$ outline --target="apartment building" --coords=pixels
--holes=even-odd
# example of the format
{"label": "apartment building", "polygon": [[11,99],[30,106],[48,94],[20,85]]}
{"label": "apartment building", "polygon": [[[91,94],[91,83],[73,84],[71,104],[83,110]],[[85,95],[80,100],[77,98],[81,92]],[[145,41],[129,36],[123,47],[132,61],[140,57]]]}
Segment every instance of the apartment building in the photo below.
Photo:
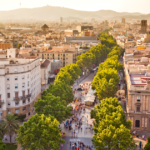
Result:
{"label": "apartment building", "polygon": [[150,47],[149,47],[141,49],[137,48],[126,49],[125,51],[124,58],[124,69],[126,77],[127,89],[126,110],[127,108],[127,119],[132,121],[132,130],[137,130],[135,131],[141,130],[146,131],[150,131]]}
{"label": "apartment building", "polygon": [[78,50],[73,47],[72,48],[68,47],[60,46],[58,47],[53,47],[53,49],[52,50],[42,51],[35,51],[33,52],[35,56],[42,58],[40,59],[56,60],[61,60],[61,67],[64,67],[66,65],[71,64],[76,62],[77,51]]}
{"label": "apartment building", "polygon": [[2,119],[8,114],[15,114],[13,113],[20,114],[25,114],[27,118],[34,114],[34,110],[33,106],[35,101],[40,97],[41,91],[41,75],[40,64],[40,60],[39,58],[35,59],[29,59],[15,58],[11,57],[11,58],[0,59],[0,110],[0,119]]}
{"label": "apartment building", "polygon": [[13,44],[11,43],[0,43],[0,49],[7,50],[5,49],[13,48]]}

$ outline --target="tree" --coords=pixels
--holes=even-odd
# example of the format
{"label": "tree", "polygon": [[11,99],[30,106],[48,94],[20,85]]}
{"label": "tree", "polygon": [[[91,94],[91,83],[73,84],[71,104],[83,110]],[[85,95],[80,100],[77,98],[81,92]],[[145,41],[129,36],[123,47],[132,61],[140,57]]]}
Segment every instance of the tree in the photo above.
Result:
{"label": "tree", "polygon": [[95,133],[93,137],[93,143],[96,149],[97,150],[105,150],[107,146],[108,148],[108,150],[112,149],[113,150],[119,150],[117,149],[125,150],[129,148],[130,150],[134,149],[135,145],[132,138],[131,137],[130,131],[131,127],[131,121],[126,121],[126,117],[124,113],[120,103],[118,102],[117,98],[105,98],[107,99],[103,99],[100,104],[96,105],[94,110],[96,115],[94,116],[95,120],[94,129]]}
{"label": "tree", "polygon": [[99,100],[101,100],[105,98],[113,97],[116,93],[118,88],[116,84],[116,83],[113,78],[108,81],[107,82],[106,78],[102,78],[102,79],[97,80],[97,82],[94,88],[96,91],[97,97],[98,95]]}
{"label": "tree", "polygon": [[65,100],[67,104],[71,103],[73,101],[74,97],[73,92],[71,88],[72,87],[69,87],[66,83],[62,82],[57,82],[55,85],[51,84],[50,83],[48,90],[47,88],[47,93],[51,93],[53,95],[57,97],[57,96],[60,97],[61,100]]}
{"label": "tree", "polygon": [[36,115],[38,114],[34,115],[26,122],[25,121],[21,127],[20,125],[16,139],[19,145],[20,144],[23,149],[30,150],[37,150],[41,149],[42,150],[47,149],[51,150],[52,149],[59,149],[61,143],[65,143],[60,134],[60,128],[58,127],[59,123],[53,116],[49,115],[45,116],[43,114],[41,115]]}
{"label": "tree", "polygon": [[112,83],[112,80],[115,86],[118,84],[119,80],[119,78],[117,70],[109,68],[108,70],[107,68],[103,70],[98,71],[100,70],[98,70],[96,77],[94,77],[94,79],[92,83],[92,88],[95,89],[96,89],[97,86],[101,86],[100,85],[102,81],[103,80],[100,80],[105,78],[107,82],[110,82],[110,79]]}
{"label": "tree", "polygon": [[60,71],[61,73],[66,72],[68,72],[70,74],[71,78],[70,85],[73,85],[76,79],[78,79],[78,77],[82,74],[81,70],[77,64],[71,64],[67,65],[64,67],[60,69]]}
{"label": "tree", "polygon": [[38,101],[36,101],[34,105],[35,109],[35,112],[40,115],[43,114],[47,116],[50,114],[50,115],[55,117],[59,122],[61,122],[68,118],[72,115],[71,112],[72,109],[69,105],[68,108],[65,101],[60,99],[60,97],[56,97],[50,93],[46,94],[48,95],[41,97],[44,99],[38,99]]}
{"label": "tree", "polygon": [[147,140],[148,138],[148,141],[146,145],[145,144],[144,150],[150,150],[150,136],[148,136]]}
{"label": "tree", "polygon": [[55,79],[55,84],[61,81],[62,82],[66,83],[67,85],[71,85],[72,84],[71,80],[72,82],[71,75],[66,71],[64,72],[60,71],[57,75]]}
{"label": "tree", "polygon": [[18,122],[17,117],[12,114],[9,114],[5,116],[4,121],[2,124],[4,132],[4,133],[9,135],[10,137],[10,144],[11,142],[11,137],[15,132],[16,134],[16,131],[19,127],[19,120]]}
{"label": "tree", "polygon": [[96,58],[95,55],[91,54],[93,53],[87,52],[86,53],[82,53],[82,54],[77,56],[77,59],[76,64],[80,66],[78,67],[80,67],[85,70],[88,68],[92,67],[95,62],[96,62]]}
{"label": "tree", "polygon": [[1,122],[0,124],[0,139],[3,139],[4,133],[3,126]]}
{"label": "tree", "polygon": [[116,128],[115,126],[109,125],[111,126],[106,126],[106,128],[105,129],[101,128],[100,124],[97,129],[97,133],[94,134],[93,138],[92,142],[93,141],[94,146],[96,150],[116,150],[120,149],[121,150],[125,150],[129,149],[131,150],[135,150],[135,144],[132,137],[131,138],[130,130],[125,127],[124,125],[120,125],[120,127]]}
{"label": "tree", "polygon": [[0,150],[6,150],[6,145],[2,140],[0,137]]}

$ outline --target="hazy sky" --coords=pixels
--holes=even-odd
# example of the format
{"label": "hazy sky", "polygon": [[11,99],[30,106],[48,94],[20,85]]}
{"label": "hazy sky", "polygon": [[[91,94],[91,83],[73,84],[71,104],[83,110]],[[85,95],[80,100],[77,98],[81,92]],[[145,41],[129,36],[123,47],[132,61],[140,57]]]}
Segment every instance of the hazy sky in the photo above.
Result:
{"label": "hazy sky", "polygon": [[123,11],[130,12],[137,12],[146,13],[150,13],[150,0],[0,0],[0,10],[10,10],[20,8],[20,2],[21,4],[21,8],[26,8],[41,7],[47,5],[47,4],[53,6],[59,6],[64,7],[71,8],[79,10],[84,10],[91,11],[102,10],[100,9],[109,10],[107,9],[114,10],[120,12],[125,12]]}

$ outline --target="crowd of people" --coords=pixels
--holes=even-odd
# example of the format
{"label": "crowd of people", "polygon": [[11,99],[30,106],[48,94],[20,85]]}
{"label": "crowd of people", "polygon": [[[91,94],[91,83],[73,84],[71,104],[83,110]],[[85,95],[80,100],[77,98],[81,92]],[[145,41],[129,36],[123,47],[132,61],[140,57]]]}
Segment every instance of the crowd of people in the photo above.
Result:
{"label": "crowd of people", "polygon": [[77,142],[79,143],[75,142],[70,142],[70,146],[72,150],[92,150],[93,148],[93,146],[87,145],[86,145],[82,142]]}

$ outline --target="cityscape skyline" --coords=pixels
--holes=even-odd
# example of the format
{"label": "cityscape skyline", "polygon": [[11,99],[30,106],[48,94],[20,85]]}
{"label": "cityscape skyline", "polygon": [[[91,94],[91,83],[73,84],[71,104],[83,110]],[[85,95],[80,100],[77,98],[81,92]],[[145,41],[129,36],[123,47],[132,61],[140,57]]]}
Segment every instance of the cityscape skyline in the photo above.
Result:
{"label": "cityscape skyline", "polygon": [[[108,10],[113,10],[119,12],[138,12],[146,14],[150,13],[149,9],[148,8],[150,1],[146,0],[141,1],[131,0],[133,1],[125,0],[121,0],[121,4],[119,0],[113,0],[115,1],[107,0],[103,1],[93,0],[92,3],[88,0],[88,1],[83,0],[81,1],[78,0],[74,1],[63,0],[63,1],[58,0],[54,1],[45,0],[41,1],[37,0],[32,0],[32,2],[28,0],[6,0],[4,1],[0,0],[0,11],[7,11],[16,9],[21,8],[33,8],[46,6],[46,5],[63,7],[77,10],[88,11]],[[134,6],[134,7],[131,6],[135,5]],[[146,3],[147,5],[144,4]]]}

